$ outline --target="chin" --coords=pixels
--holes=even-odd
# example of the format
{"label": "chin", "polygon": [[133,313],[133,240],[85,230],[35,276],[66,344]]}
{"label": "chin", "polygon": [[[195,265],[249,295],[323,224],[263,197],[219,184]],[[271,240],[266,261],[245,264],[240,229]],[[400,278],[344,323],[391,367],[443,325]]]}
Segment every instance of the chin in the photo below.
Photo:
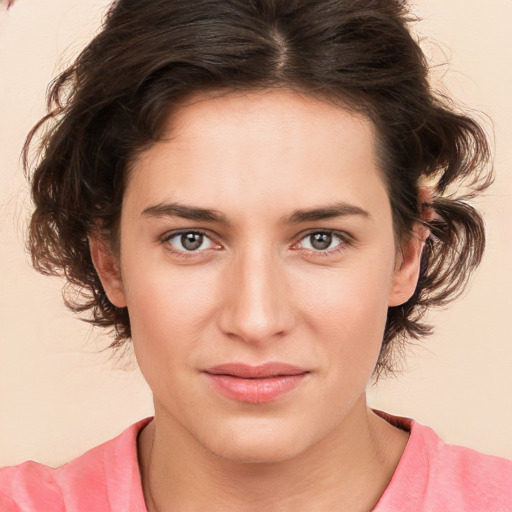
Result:
{"label": "chin", "polygon": [[252,464],[274,463],[289,460],[300,454],[310,444],[300,433],[283,422],[277,425],[273,422],[254,421],[249,425],[238,425],[215,432],[213,429],[209,432],[208,439],[204,439],[202,444],[212,453],[219,457],[234,462]]}
{"label": "chin", "polygon": [[217,456],[226,460],[237,463],[250,464],[268,464],[282,462],[290,460],[299,455],[301,451],[299,447],[288,437],[286,444],[275,439],[251,439],[246,442],[240,441],[236,441],[229,446],[221,446],[215,447],[210,451]]}

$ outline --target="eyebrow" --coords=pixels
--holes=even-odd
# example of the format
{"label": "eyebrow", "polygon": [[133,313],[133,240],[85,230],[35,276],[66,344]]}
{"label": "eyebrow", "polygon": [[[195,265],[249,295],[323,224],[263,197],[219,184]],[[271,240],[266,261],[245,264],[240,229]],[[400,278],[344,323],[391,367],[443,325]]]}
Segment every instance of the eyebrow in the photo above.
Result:
{"label": "eyebrow", "polygon": [[179,217],[184,219],[219,223],[224,224],[229,224],[229,222],[223,214],[213,209],[207,209],[186,205],[179,203],[162,203],[145,208],[142,212],[142,216],[155,217]]}
{"label": "eyebrow", "polygon": [[310,221],[314,221],[346,216],[361,216],[367,218],[371,217],[370,216],[369,212],[357,206],[342,201],[337,203],[317,208],[295,210],[290,216],[283,219],[283,222],[287,224],[295,224]]}
{"label": "eyebrow", "polygon": [[[207,209],[174,202],[172,203],[162,203],[145,208],[142,212],[142,216],[153,217],[178,217],[183,219],[216,223],[230,225],[229,220],[219,211],[212,209]],[[304,209],[298,209],[293,211],[291,215],[281,218],[281,223],[286,224],[296,224],[333,218],[349,216],[361,216],[367,218],[371,217],[369,212],[357,206],[342,201],[337,203],[316,208]]]}

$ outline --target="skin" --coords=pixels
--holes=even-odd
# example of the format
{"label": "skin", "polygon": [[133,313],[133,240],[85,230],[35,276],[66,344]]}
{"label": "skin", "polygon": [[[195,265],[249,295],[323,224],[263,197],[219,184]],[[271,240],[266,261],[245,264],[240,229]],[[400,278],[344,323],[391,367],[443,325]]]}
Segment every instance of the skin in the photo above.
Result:
{"label": "skin", "polygon": [[[374,126],[365,118],[324,102],[286,90],[272,91],[197,98],[173,113],[165,138],[144,152],[133,165],[124,198],[121,218],[120,253],[117,257],[100,238],[91,237],[91,254],[110,300],[119,307],[128,306],[136,357],[154,396],[155,419],[139,436],[139,458],[143,488],[149,510],[260,510],[371,510],[387,486],[409,437],[374,414],[366,405],[365,391],[378,358],[388,306],[404,303],[415,291],[425,234],[420,228],[397,248],[389,199],[376,156]],[[307,370],[308,374],[295,389],[267,403],[249,404],[225,397],[212,386],[202,370],[222,363],[239,362],[255,365],[271,361],[285,362]],[[192,220],[175,216],[167,205],[176,203],[215,210],[228,222]],[[292,223],[282,221],[297,211],[325,207],[343,202],[344,215]],[[206,235],[198,249],[187,251],[175,230],[202,230]],[[329,231],[328,249],[319,249],[312,234]]]}

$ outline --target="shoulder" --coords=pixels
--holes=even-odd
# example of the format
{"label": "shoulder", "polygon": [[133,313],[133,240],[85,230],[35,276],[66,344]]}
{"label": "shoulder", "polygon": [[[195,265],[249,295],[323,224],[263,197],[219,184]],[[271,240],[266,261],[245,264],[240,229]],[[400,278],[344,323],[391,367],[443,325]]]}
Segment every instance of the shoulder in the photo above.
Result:
{"label": "shoulder", "polygon": [[31,510],[37,510],[43,507],[50,512],[62,510],[62,499],[54,478],[54,469],[32,461],[27,461],[20,465],[7,467],[0,469],[0,510],[10,512],[23,512]]}
{"label": "shoulder", "polygon": [[[5,512],[31,512],[35,511],[54,512],[71,512],[87,510],[98,512],[109,510],[141,511],[143,500],[137,458],[137,435],[150,420],[149,418],[134,424],[117,437],[90,450],[68,463],[56,469],[31,461],[0,469],[0,511]],[[133,506],[127,507],[127,500],[132,500]],[[113,503],[118,504],[113,508]]]}
{"label": "shoulder", "polygon": [[435,432],[428,427],[418,424],[416,428],[424,439],[425,455],[429,465],[430,493],[438,492],[445,493],[462,503],[470,502],[475,510],[487,510],[506,511],[512,511],[512,462],[500,457],[483,454],[472,449],[460,446],[447,444],[439,438]]}
{"label": "shoulder", "polygon": [[395,510],[420,512],[439,512],[447,510],[456,510],[460,512],[480,512],[484,511],[505,512],[512,512],[512,461],[502,458],[481,453],[469,448],[445,443],[432,429],[411,419],[395,417],[379,412],[386,419],[398,427],[410,430],[410,439],[389,485],[374,512],[384,512]]}

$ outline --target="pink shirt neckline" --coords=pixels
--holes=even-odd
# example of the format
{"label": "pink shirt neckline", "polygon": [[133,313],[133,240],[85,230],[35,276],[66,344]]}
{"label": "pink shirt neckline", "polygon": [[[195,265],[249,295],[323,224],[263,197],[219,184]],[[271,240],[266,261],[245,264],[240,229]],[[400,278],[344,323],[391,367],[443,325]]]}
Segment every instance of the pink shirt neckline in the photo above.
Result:
{"label": "pink shirt neckline", "polygon": [[[429,469],[427,444],[424,438],[425,434],[431,434],[437,439],[437,435],[430,428],[420,424],[410,418],[397,416],[381,411],[373,409],[371,410],[397,428],[410,432],[410,436],[403,453],[388,485],[375,506],[371,512],[385,512],[398,509],[393,509],[394,503],[398,503],[402,506],[406,501],[410,510],[420,510],[422,505],[422,496],[424,496],[428,480]],[[418,464],[418,457],[422,458],[424,454],[428,464]]]}
{"label": "pink shirt neckline", "polygon": [[[130,494],[130,505],[129,512],[147,512],[143,492],[137,452],[137,440],[141,430],[152,421],[154,417],[149,417],[135,423],[113,441],[117,442],[111,455],[106,450],[104,456],[110,458],[113,454],[116,461],[108,460],[104,461],[107,492],[112,510],[127,510],[126,496]],[[420,431],[429,428],[419,424],[410,418],[395,416],[373,408],[374,412],[394,426],[410,432],[410,436],[399,462],[387,487],[372,512],[387,512],[396,500],[398,490],[400,499],[404,499],[403,490],[408,488],[408,494],[418,497],[423,495],[428,478],[428,465],[417,465],[416,461],[419,450],[427,456],[427,451]]]}
{"label": "pink shirt neckline", "polygon": [[[109,503],[112,511],[141,512],[147,512],[143,491],[138,459],[138,450],[137,441],[141,430],[152,421],[154,417],[148,417],[133,424],[112,441],[118,441],[113,447],[113,451],[111,455],[107,449],[104,453],[104,462],[105,478]],[[113,455],[114,460],[108,460]],[[125,501],[128,496],[129,502]]]}

